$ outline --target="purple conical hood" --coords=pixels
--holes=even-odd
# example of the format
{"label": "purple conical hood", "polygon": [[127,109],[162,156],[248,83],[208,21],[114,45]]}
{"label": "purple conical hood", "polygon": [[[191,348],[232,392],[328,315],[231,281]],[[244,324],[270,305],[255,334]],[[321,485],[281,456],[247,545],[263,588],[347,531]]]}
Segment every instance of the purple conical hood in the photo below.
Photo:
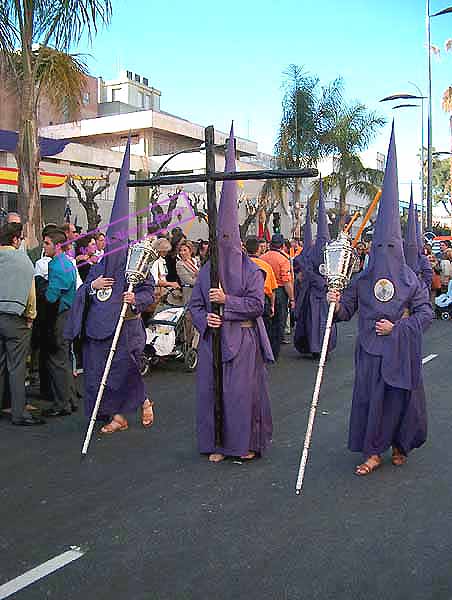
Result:
{"label": "purple conical hood", "polygon": [[369,270],[375,267],[388,271],[388,275],[400,271],[401,265],[406,266],[402,240],[399,209],[397,162],[394,129],[393,123],[391,134],[383,183],[383,187],[374,232],[369,260]]}
{"label": "purple conical hood", "polygon": [[128,249],[129,227],[129,190],[127,183],[130,173],[130,137],[129,135],[117,185],[109,223],[106,235],[106,249],[104,261],[105,261],[105,276],[113,276],[118,269],[124,269]]}
{"label": "purple conical hood", "polygon": [[312,259],[314,267],[317,267],[324,262],[324,251],[326,244],[330,241],[330,237],[328,223],[328,219],[325,206],[323,194],[323,188],[322,179],[320,179],[318,212],[317,221],[317,236],[312,251]]}
{"label": "purple conical hood", "polygon": [[303,249],[309,249],[312,245],[312,228],[311,224],[310,203],[308,199],[306,210],[306,215],[304,231],[303,240]]}
{"label": "purple conical hood", "polygon": [[[217,230],[219,276],[221,285],[226,293],[233,295],[240,295],[242,288],[242,251],[238,215],[237,181],[223,181],[218,212]],[[235,172],[235,150],[233,124],[232,124],[227,148],[225,168],[225,172]]]}
{"label": "purple conical hood", "polygon": [[393,125],[390,141],[381,197],[369,259],[369,265],[360,276],[360,299],[363,315],[370,315],[367,323],[368,331],[363,334],[364,346],[369,352],[374,353],[370,349],[376,345],[379,349],[381,341],[375,334],[373,319],[376,315],[380,318],[386,318],[393,321],[403,308],[407,306],[414,289],[418,284],[418,278],[406,264],[403,249],[400,221],[396,151]]}
{"label": "purple conical hood", "polygon": [[419,255],[422,256],[424,251],[424,247],[422,231],[422,225],[416,215],[416,236]]}
{"label": "purple conical hood", "polygon": [[404,252],[406,263],[414,272],[418,271],[419,256],[416,229],[416,216],[414,207],[413,192],[412,185],[411,188],[410,200],[407,225],[405,233],[404,246]]}

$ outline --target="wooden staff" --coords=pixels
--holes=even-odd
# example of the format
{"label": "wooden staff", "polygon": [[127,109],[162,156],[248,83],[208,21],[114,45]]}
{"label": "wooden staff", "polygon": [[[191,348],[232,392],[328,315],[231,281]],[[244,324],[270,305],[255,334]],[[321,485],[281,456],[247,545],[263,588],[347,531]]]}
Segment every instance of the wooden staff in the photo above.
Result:
{"label": "wooden staff", "polygon": [[361,215],[360,211],[356,211],[353,216],[352,218],[344,229],[344,233],[348,233],[350,230],[352,226],[357,219]]}
{"label": "wooden staff", "polygon": [[358,243],[366,225],[375,209],[380,199],[382,193],[380,189],[376,194],[365,216],[364,217],[360,227],[351,245],[355,248]]}
{"label": "wooden staff", "polygon": [[[98,412],[102,399],[111,367],[113,361],[122,327],[125,319],[128,303],[124,302],[122,308],[117,326],[115,332],[111,348],[108,357],[100,385],[96,399],[95,405],[93,409],[88,429],[85,438],[82,450],[82,458],[87,454],[88,448],[92,435]],[[133,292],[133,284],[129,284],[127,292]]]}

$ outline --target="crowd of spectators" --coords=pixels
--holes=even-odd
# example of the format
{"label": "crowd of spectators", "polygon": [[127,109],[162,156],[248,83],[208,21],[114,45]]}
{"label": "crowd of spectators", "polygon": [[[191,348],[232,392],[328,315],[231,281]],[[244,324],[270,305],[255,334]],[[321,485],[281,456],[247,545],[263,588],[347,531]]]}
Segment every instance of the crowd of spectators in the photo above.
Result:
{"label": "crowd of spectators", "polygon": [[[14,425],[36,425],[45,423],[43,417],[68,416],[78,409],[79,396],[74,379],[83,371],[81,348],[77,345],[70,347],[63,335],[65,322],[78,288],[87,277],[92,266],[103,259],[106,240],[104,233],[82,234],[72,223],[49,224],[43,229],[40,244],[27,252],[25,248],[20,217],[17,213],[9,213],[6,224],[0,229],[0,265],[2,272],[0,283],[0,403],[3,412],[9,412]],[[271,240],[248,236],[242,248],[264,273],[263,288],[265,296],[264,321],[276,361],[279,355],[281,344],[288,341],[294,305],[294,287],[293,260],[303,250],[299,240],[287,240],[280,234],[274,234]],[[169,234],[150,238],[159,257],[152,266],[152,273],[155,283],[155,302],[143,316],[145,322],[162,306],[182,306],[188,303],[200,269],[209,258],[209,242],[205,240],[189,241],[180,228],[175,228]],[[428,244],[423,248],[433,267],[432,298],[446,291],[452,278],[452,249],[448,241],[443,241],[436,255]],[[26,382],[33,388],[39,387],[40,397],[48,402],[48,408],[37,415],[36,407],[26,401]],[[357,245],[358,261],[355,271],[359,272],[366,267],[371,243],[362,242]],[[187,311],[187,331],[192,331],[190,315]]]}

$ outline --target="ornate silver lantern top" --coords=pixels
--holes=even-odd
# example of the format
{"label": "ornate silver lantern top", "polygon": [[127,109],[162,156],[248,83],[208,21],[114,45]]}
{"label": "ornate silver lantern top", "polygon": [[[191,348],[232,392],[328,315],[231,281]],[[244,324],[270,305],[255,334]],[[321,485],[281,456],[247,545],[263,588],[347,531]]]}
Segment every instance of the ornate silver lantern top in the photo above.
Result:
{"label": "ornate silver lantern top", "polygon": [[330,290],[334,289],[340,291],[346,288],[349,283],[355,266],[358,259],[349,237],[346,233],[341,232],[336,240],[334,240],[325,246],[324,257],[325,257],[324,274],[327,280],[327,285]]}
{"label": "ornate silver lantern top", "polygon": [[153,263],[158,259],[158,255],[153,248],[150,240],[142,240],[129,247],[126,269],[125,274],[127,282],[135,286],[145,281],[149,275]]}

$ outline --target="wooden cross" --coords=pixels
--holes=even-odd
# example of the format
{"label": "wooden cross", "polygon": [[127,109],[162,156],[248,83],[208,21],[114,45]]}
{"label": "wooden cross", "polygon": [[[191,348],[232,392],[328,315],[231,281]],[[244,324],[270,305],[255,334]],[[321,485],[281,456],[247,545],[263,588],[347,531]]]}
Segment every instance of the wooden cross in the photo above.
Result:
{"label": "wooden cross", "polygon": [[[149,179],[132,180],[127,183],[128,187],[151,187],[165,185],[178,185],[190,183],[206,183],[207,204],[208,212],[210,272],[211,288],[219,288],[217,235],[216,237],[217,218],[216,182],[230,180],[259,180],[305,178],[313,178],[318,176],[318,170],[314,168],[294,169],[285,170],[278,169],[232,172],[217,172],[215,164],[215,150],[224,147],[216,145],[214,140],[215,134],[214,126],[208,126],[205,130],[205,144],[197,148],[185,150],[176,154],[195,152],[206,150],[206,166],[205,173],[199,174],[182,174],[174,172],[158,173]],[[220,450],[223,446],[223,395],[221,341],[220,329],[214,328],[212,332],[213,366],[215,390],[215,444]],[[220,314],[220,306],[215,304],[212,308],[216,314]],[[160,167],[159,171],[168,163],[170,158]]]}

